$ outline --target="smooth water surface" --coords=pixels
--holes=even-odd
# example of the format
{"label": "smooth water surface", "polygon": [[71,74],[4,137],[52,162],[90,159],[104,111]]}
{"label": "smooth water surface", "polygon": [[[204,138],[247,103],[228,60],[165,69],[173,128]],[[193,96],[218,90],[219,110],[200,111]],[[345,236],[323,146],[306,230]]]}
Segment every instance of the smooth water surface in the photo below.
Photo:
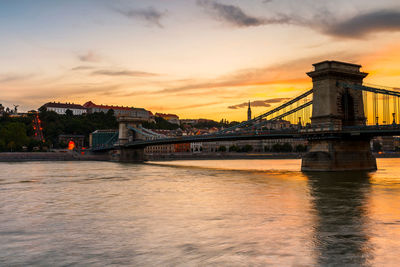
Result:
{"label": "smooth water surface", "polygon": [[378,172],[368,173],[300,173],[300,160],[246,160],[184,161],[153,163],[139,165],[104,162],[52,162],[0,163],[0,266],[100,266],[119,265],[144,266],[398,266],[400,249],[400,159],[378,159]]}

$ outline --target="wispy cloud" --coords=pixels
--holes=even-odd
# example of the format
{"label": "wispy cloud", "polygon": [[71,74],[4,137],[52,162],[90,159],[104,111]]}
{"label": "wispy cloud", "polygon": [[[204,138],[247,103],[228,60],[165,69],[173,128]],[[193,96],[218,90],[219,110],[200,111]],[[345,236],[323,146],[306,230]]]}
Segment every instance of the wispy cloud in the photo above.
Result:
{"label": "wispy cloud", "polygon": [[190,109],[203,107],[215,105],[220,104],[222,103],[218,101],[219,102],[211,102],[199,104],[195,104],[182,106],[175,107],[175,109],[180,109],[178,110],[186,109]]}
{"label": "wispy cloud", "polygon": [[96,67],[90,66],[77,66],[70,69],[73,71],[88,70],[94,69]]}
{"label": "wispy cloud", "polygon": [[[261,75],[258,77],[245,77],[245,74],[241,75],[237,75],[233,74],[232,76],[220,77],[213,80],[190,84],[184,85],[179,87],[175,87],[164,89],[157,92],[160,93],[166,93],[166,94],[201,90],[213,88],[233,87],[250,86],[264,85],[283,84],[287,84],[304,83],[308,81],[307,77],[302,77],[294,78],[289,78],[273,79],[273,75],[269,78],[265,75]],[[250,72],[247,74],[252,75],[252,73]]]}
{"label": "wispy cloud", "polygon": [[89,74],[93,76],[120,76],[141,77],[146,77],[159,76],[159,74],[141,71],[133,70],[120,69],[106,68],[105,69],[99,68],[92,66],[80,65],[82,66],[77,66],[70,69],[73,71],[90,71]]}
{"label": "wispy cloud", "polygon": [[177,94],[182,93],[186,94],[190,92],[196,92],[210,89],[223,88],[229,88],[247,86],[267,85],[284,84],[304,84],[310,80],[304,75],[304,69],[308,69],[311,64],[317,61],[308,58],[295,61],[291,61],[280,65],[261,68],[244,69],[208,80],[189,80],[189,82],[183,82],[178,85],[169,87],[158,91],[157,93],[170,94]]}
{"label": "wispy cloud", "polygon": [[[202,7],[212,16],[216,19],[235,27],[249,27],[276,24],[287,24],[310,28],[323,34],[339,38],[351,38],[355,39],[364,37],[371,33],[379,32],[400,31],[400,10],[376,10],[361,14],[356,14],[349,18],[342,19],[338,19],[337,15],[326,9],[320,10],[314,16],[308,17],[302,17],[298,14],[276,14],[271,17],[264,16],[260,17],[249,15],[238,6],[219,3],[215,0],[197,0],[197,4]],[[264,0],[263,3],[268,3],[272,0]]]}
{"label": "wispy cloud", "polygon": [[62,84],[58,85],[57,89],[51,88],[48,86],[44,88],[40,88],[41,94],[36,94],[34,89],[36,89],[34,86],[29,92],[23,96],[19,94],[20,98],[34,100],[37,102],[42,99],[48,99],[52,98],[56,100],[62,98],[66,96],[72,96],[77,97],[86,96],[92,94],[97,95],[107,95],[116,93],[120,92],[123,87],[122,84],[84,83],[83,84],[77,83],[73,83],[69,84]]}
{"label": "wispy cloud", "polygon": [[288,90],[294,90],[306,87],[307,85],[311,85],[311,79],[304,73],[311,68],[312,64],[320,61],[333,59],[341,61],[349,61],[353,62],[358,60],[361,54],[352,53],[345,51],[336,51],[331,53],[295,59],[284,62],[275,65],[257,68],[244,69],[240,70],[210,79],[188,79],[169,83],[165,88],[154,92],[154,94],[162,94],[168,96],[205,96],[209,95],[222,96],[225,98],[244,98],[248,96],[248,93],[244,93],[243,88],[264,86],[266,89],[270,86],[278,86],[281,88],[288,88]]}
{"label": "wispy cloud", "polygon": [[145,77],[158,76],[158,74],[147,72],[140,71],[122,70],[96,70],[91,73],[91,75],[95,75],[112,76],[122,76],[141,77]]}
{"label": "wispy cloud", "polygon": [[138,9],[129,9],[115,8],[114,10],[128,18],[132,19],[136,19],[144,21],[147,25],[152,26],[156,26],[162,28],[161,20],[167,13],[166,11],[162,12],[158,10],[153,7],[146,7],[148,8]]}
{"label": "wispy cloud", "polygon": [[[273,104],[282,102],[286,100],[289,100],[289,98],[271,98],[273,99],[262,100],[258,100],[250,102],[250,105],[253,107],[270,107],[272,103]],[[228,106],[229,109],[236,109],[248,107],[248,102],[244,102],[236,105]]]}
{"label": "wispy cloud", "polygon": [[96,53],[93,51],[90,50],[82,54],[80,54],[78,55],[78,59],[83,62],[96,62],[100,61],[100,56]]}
{"label": "wispy cloud", "polygon": [[249,15],[244,12],[241,8],[237,6],[219,3],[213,0],[197,0],[197,4],[202,7],[210,14],[215,18],[219,20],[227,23],[234,26],[238,27],[242,27],[257,26],[271,24],[285,24],[291,22],[291,18],[288,16],[280,14],[275,17],[271,18],[259,17]]}
{"label": "wispy cloud", "polygon": [[323,32],[329,35],[340,37],[353,38],[358,38],[363,37],[371,33],[377,32],[390,31],[400,31],[400,11],[392,10],[382,10],[378,11],[375,11],[363,14],[360,14],[346,20],[333,24],[327,25],[323,28]]}
{"label": "wispy cloud", "polygon": [[31,78],[35,75],[31,74],[0,74],[0,83],[16,82],[26,80]]}

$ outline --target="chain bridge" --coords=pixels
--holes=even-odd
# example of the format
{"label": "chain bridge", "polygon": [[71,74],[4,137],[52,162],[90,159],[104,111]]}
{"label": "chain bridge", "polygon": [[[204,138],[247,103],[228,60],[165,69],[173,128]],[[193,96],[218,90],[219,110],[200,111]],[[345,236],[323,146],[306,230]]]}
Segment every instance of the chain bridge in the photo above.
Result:
{"label": "chain bridge", "polygon": [[[103,145],[91,148],[93,152],[117,151],[119,160],[126,162],[136,162],[145,160],[144,148],[148,146],[183,143],[244,140],[292,138],[290,139],[307,139],[309,143],[309,149],[302,159],[302,171],[309,171],[377,170],[376,160],[372,154],[370,147],[370,139],[376,136],[393,136],[400,135],[400,90],[396,88],[366,84],[362,80],[369,74],[360,71],[361,65],[335,61],[324,61],[313,65],[315,69],[307,74],[313,81],[313,88],[251,119],[212,134],[176,137],[168,137],[142,127],[142,122],[139,118],[125,117],[119,117],[119,131]],[[272,121],[285,120],[291,122],[290,127],[277,130],[269,127]]]}

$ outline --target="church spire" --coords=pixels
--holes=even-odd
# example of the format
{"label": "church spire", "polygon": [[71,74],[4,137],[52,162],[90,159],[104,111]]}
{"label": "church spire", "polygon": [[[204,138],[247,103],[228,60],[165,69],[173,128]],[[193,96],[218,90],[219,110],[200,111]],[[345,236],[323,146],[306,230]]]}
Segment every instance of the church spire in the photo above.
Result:
{"label": "church spire", "polygon": [[248,120],[251,120],[251,116],[252,114],[250,104],[250,100],[248,103],[248,109],[247,114]]}

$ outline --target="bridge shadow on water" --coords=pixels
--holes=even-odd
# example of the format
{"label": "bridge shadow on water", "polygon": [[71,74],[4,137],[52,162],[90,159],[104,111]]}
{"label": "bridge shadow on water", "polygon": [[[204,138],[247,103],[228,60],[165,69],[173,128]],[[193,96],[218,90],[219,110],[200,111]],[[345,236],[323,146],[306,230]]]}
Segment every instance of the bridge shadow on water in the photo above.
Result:
{"label": "bridge shadow on water", "polygon": [[357,172],[321,173],[318,172],[314,173],[304,173],[308,178],[308,187],[315,213],[314,236],[313,235],[316,260],[319,266],[366,266],[372,258],[372,248],[369,239],[368,229],[369,221],[367,210],[367,206],[369,195],[371,190],[370,179],[370,174],[363,172]]}

